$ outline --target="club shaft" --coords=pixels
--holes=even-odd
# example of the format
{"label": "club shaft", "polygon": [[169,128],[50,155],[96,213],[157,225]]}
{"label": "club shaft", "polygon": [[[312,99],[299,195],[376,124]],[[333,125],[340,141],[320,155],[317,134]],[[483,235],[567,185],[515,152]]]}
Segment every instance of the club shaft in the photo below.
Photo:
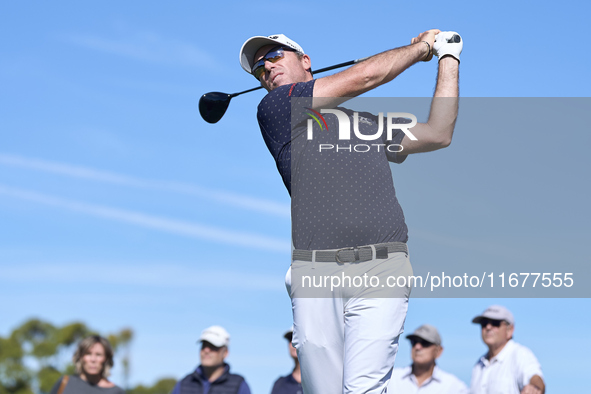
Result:
{"label": "club shaft", "polygon": [[264,88],[262,86],[258,86],[258,87],[253,88],[240,92],[231,94],[230,97],[231,98],[238,96],[242,94],[257,90]]}
{"label": "club shaft", "polygon": [[346,62],[331,66],[327,67],[317,70],[313,71],[313,73],[320,73],[328,71],[335,69],[344,67],[352,65],[367,59],[367,56],[366,58],[362,58]]}
{"label": "club shaft", "polygon": [[[367,59],[368,58],[362,58],[350,61],[327,67],[317,70],[313,71],[314,74],[328,71],[352,65]],[[240,95],[246,93],[261,89],[262,89],[262,85],[257,87],[253,88],[240,92],[231,94],[230,97],[232,98]]]}

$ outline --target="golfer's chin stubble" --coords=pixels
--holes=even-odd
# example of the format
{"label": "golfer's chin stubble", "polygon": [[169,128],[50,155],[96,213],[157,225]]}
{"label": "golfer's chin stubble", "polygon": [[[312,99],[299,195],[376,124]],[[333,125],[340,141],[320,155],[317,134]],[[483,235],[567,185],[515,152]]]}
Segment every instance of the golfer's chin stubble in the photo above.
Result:
{"label": "golfer's chin stubble", "polygon": [[290,83],[290,81],[287,81],[283,74],[279,75],[278,75],[272,83],[268,84],[264,82],[261,82],[261,85],[269,92],[281,86],[286,85]]}

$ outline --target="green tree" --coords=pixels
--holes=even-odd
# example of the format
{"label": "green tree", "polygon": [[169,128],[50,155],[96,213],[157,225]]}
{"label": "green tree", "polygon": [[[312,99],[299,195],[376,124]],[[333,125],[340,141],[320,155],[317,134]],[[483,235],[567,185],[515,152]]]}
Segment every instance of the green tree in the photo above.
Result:
{"label": "green tree", "polygon": [[149,387],[143,386],[144,385],[139,385],[134,388],[127,391],[127,394],[169,394],[174,387],[176,383],[176,379],[172,378],[164,378],[157,381],[153,386]]}
{"label": "green tree", "polygon": [[8,339],[0,337],[0,394],[32,394],[30,387],[30,382],[32,378],[31,372],[23,365],[24,352],[20,344],[15,335],[11,335]]}
{"label": "green tree", "polygon": [[[57,380],[64,375],[71,375],[75,373],[75,368],[72,362],[72,356],[79,341],[91,334],[99,334],[81,322],[73,322],[60,327],[39,319],[30,319],[14,329],[7,338],[0,337],[0,394],[33,394],[34,392],[49,393]],[[167,394],[171,392],[177,380],[173,378],[166,378],[158,380],[153,386],[139,385],[129,390],[131,345],[134,335],[132,328],[125,328],[117,332],[105,336],[112,345],[118,364],[122,367],[124,387],[128,389],[128,394]]]}
{"label": "green tree", "polygon": [[[79,341],[88,335],[98,334],[80,322],[69,323],[59,328],[50,323],[39,319],[31,319],[14,329],[8,338],[0,338],[0,394],[31,394],[36,391],[47,394],[61,375],[74,373],[74,367],[72,363],[72,356]],[[122,348],[122,361],[125,380],[129,381],[130,344],[133,338],[133,330],[126,328],[117,333],[111,334],[106,336],[113,345],[114,352]]]}

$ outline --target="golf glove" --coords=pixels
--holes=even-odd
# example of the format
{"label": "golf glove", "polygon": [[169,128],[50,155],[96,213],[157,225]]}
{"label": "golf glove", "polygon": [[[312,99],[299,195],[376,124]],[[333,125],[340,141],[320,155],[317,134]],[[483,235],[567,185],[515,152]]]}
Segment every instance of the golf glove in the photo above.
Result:
{"label": "golf glove", "polygon": [[455,32],[450,31],[446,32],[442,32],[437,35],[434,44],[433,50],[436,57],[437,55],[440,61],[444,55],[449,55],[460,61],[460,54],[463,48],[463,41],[460,35]]}

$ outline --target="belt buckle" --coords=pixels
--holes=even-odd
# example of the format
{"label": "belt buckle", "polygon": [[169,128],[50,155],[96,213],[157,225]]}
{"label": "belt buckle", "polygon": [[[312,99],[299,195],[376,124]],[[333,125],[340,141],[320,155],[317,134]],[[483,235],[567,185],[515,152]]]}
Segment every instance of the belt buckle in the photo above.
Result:
{"label": "belt buckle", "polygon": [[[358,250],[357,247],[349,247],[345,248],[342,248],[336,251],[335,256],[336,261],[340,264],[344,264],[345,262],[340,260],[339,255],[340,252],[345,251],[352,250],[355,252]],[[358,253],[355,253],[355,259],[354,261],[358,260]]]}

